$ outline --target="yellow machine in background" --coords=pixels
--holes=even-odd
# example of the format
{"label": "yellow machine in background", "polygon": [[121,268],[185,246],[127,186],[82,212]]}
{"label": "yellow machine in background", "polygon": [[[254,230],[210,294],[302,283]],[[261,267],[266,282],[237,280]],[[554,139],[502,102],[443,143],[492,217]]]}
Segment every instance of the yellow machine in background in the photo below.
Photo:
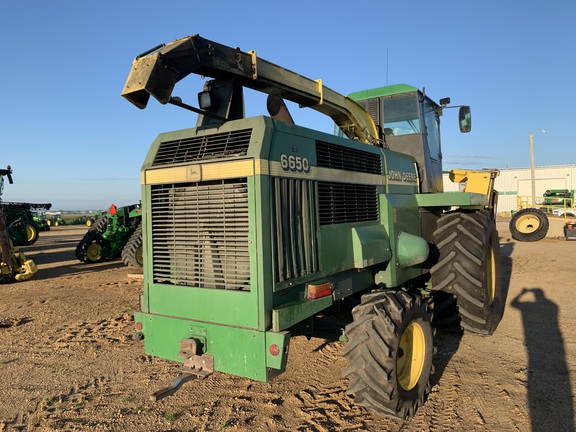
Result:
{"label": "yellow machine in background", "polygon": [[495,179],[499,176],[500,171],[496,169],[476,170],[453,169],[449,174],[450,180],[455,183],[465,183],[463,192],[475,193],[485,195],[489,197],[488,208],[494,209],[494,213],[497,205],[498,192],[494,190],[494,185]]}
{"label": "yellow machine in background", "polygon": [[[37,268],[33,260],[26,259],[24,254],[20,252],[18,248],[14,247],[8,233],[8,229],[3,209],[0,206],[0,283],[8,283],[14,281],[21,281],[29,279],[33,274],[37,272]],[[8,165],[7,169],[0,169],[0,198],[2,193],[4,182],[4,175],[8,178],[9,183],[13,184],[12,175],[12,168]]]}

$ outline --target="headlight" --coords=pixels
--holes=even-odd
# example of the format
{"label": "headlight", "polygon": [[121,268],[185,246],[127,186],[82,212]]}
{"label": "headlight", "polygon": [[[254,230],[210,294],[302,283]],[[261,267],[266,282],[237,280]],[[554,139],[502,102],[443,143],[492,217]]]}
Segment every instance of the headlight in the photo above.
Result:
{"label": "headlight", "polygon": [[215,108],[215,98],[213,93],[209,91],[203,91],[198,94],[198,99],[200,108],[204,110],[210,110],[210,109],[214,110]]}

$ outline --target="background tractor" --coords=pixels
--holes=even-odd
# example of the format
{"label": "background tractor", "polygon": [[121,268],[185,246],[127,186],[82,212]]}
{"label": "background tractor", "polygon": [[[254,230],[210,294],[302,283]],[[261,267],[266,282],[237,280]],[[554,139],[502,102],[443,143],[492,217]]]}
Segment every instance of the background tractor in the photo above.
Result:
{"label": "background tractor", "polygon": [[[0,283],[6,283],[14,281],[22,281],[30,278],[33,274],[37,272],[37,268],[35,264],[32,260],[26,259],[25,255],[15,247],[10,237],[3,206],[0,205]],[[11,167],[8,165],[7,169],[0,169],[0,203],[4,185],[4,177],[6,176],[10,184],[13,183]]]}
{"label": "background tractor", "polygon": [[50,225],[48,222],[48,218],[46,215],[45,210],[39,210],[37,209],[32,211],[32,214],[33,220],[37,227],[39,231],[49,231],[50,229]]}
{"label": "background tractor", "polygon": [[85,224],[89,227],[91,227],[97,219],[101,216],[106,214],[108,212],[102,211],[91,211],[89,215],[87,216]]}
{"label": "background tractor", "polygon": [[75,254],[80,261],[87,263],[93,263],[108,259],[116,259],[121,257],[126,264],[142,266],[142,249],[134,246],[138,241],[137,236],[141,236],[141,232],[138,228],[141,220],[141,211],[139,203],[117,208],[113,203],[108,212],[96,219],[77,246]]}
{"label": "background tractor", "polygon": [[42,204],[19,202],[1,202],[0,206],[3,210],[5,215],[6,221],[11,238],[16,246],[25,246],[34,244],[37,240],[39,236],[39,232],[45,230],[43,223],[39,223],[34,217],[33,211],[41,210],[47,210],[51,208],[51,203]]}
{"label": "background tractor", "polygon": [[50,212],[46,214],[47,218],[47,224],[52,227],[52,226],[57,227],[63,225],[67,224],[66,223],[62,216],[61,212]]}
{"label": "background tractor", "polygon": [[574,197],[574,192],[567,189],[552,189],[550,190],[546,190],[543,195],[544,197],[544,205],[548,206],[561,207],[573,207]]}
{"label": "background tractor", "polygon": [[[146,353],[180,362],[182,374],[170,386],[155,393],[154,398],[165,397],[191,378],[206,378],[213,370],[267,382],[286,368],[291,338],[296,335],[321,336],[348,342],[342,353],[349,363],[343,373],[355,402],[376,413],[403,419],[411,417],[429,394],[434,352],[433,315],[438,326],[486,335],[493,334],[502,318],[505,300],[501,285],[499,241],[494,214],[493,172],[455,173],[455,180],[464,182],[463,192],[443,193],[439,119],[451,101],[444,99],[438,104],[415,87],[402,84],[357,92],[345,97],[322,84],[257,57],[255,50],[246,52],[193,35],[152,49],[135,58],[121,96],[143,110],[151,97],[199,114],[196,127],[160,134],[152,144],[142,168],[143,243],[145,254],[143,293],[135,317],[136,337],[143,340]],[[324,113],[336,123],[340,133],[333,135],[296,125],[284,100]],[[171,94],[176,84],[190,74],[211,77],[198,96],[198,108]],[[244,117],[244,87],[267,93],[268,116]],[[470,132],[471,116],[469,106],[459,109],[460,131]],[[325,319],[335,312],[348,320],[345,324]]]}

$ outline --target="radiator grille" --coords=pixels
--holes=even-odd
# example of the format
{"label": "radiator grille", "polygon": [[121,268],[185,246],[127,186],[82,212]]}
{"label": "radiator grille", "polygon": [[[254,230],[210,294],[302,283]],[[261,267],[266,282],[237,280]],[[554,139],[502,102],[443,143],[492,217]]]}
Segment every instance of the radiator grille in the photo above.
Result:
{"label": "radiator grille", "polygon": [[311,181],[281,178],[273,178],[273,212],[275,248],[275,277],[276,283],[314,273],[318,271],[317,249],[318,245],[317,234],[316,200],[315,185]]}
{"label": "radiator grille", "polygon": [[248,208],[248,190],[246,179],[236,179],[184,184],[152,186],[151,195],[153,277],[155,282],[206,288],[250,291],[250,274],[248,240],[249,233]]}
{"label": "radiator grille", "polygon": [[202,161],[234,156],[246,156],[251,136],[251,129],[241,130],[202,136],[192,137],[178,140],[166,141],[161,143],[153,161],[152,166],[157,166],[196,161]]}
{"label": "radiator grille", "polygon": [[378,220],[378,199],[376,186],[337,183],[319,182],[318,187],[319,219],[320,225],[360,222],[365,221]]}
{"label": "radiator grille", "polygon": [[380,155],[324,142],[316,141],[317,166],[322,167],[336,169],[375,174],[382,174],[382,164]]}

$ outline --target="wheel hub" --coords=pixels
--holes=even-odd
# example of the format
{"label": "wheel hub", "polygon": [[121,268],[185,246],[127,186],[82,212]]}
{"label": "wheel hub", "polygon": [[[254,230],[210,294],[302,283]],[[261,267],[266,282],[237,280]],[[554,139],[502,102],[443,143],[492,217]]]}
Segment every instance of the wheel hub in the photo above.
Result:
{"label": "wheel hub", "polygon": [[95,262],[101,259],[101,252],[102,248],[101,245],[100,245],[96,243],[92,243],[88,248],[86,252],[86,256],[89,261]]}
{"label": "wheel hub", "polygon": [[403,332],[399,343],[399,347],[397,359],[397,367],[398,381],[403,389],[408,391],[415,387],[421,377],[425,361],[426,347],[426,342],[424,332],[421,326],[417,323],[413,322]]}
{"label": "wheel hub", "polygon": [[516,223],[516,227],[520,232],[525,233],[531,233],[536,231],[540,227],[540,222],[538,218],[532,215],[528,214],[519,217]]}

